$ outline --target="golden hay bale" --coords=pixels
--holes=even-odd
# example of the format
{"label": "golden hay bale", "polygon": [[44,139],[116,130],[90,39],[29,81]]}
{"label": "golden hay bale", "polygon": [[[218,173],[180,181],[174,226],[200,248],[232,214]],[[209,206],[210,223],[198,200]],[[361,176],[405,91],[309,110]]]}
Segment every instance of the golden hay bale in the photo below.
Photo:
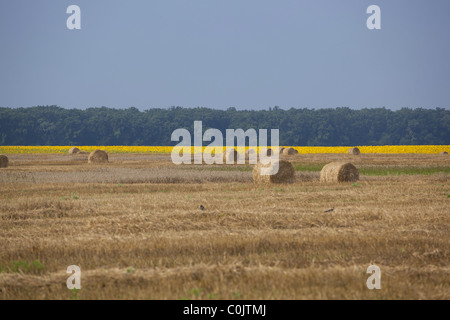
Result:
{"label": "golden hay bale", "polygon": [[7,168],[9,164],[9,160],[7,156],[3,155],[0,155],[0,168]]}
{"label": "golden hay bale", "polygon": [[74,147],[69,150],[69,154],[78,154],[80,153],[80,149],[79,149],[75,147]]}
{"label": "golden hay bale", "polygon": [[320,173],[320,182],[348,182],[355,181],[359,180],[359,172],[357,168],[353,164],[344,162],[333,162],[328,164],[323,167]]}
{"label": "golden hay bale", "polygon": [[449,153],[445,151],[441,151],[443,152],[440,152],[440,154],[445,155]]}
{"label": "golden hay bale", "polygon": [[268,156],[272,156],[273,154],[273,153],[272,149],[268,148],[261,148],[260,153],[258,154],[262,154]]}
{"label": "golden hay bale", "polygon": [[226,151],[223,155],[223,163],[226,164],[236,163],[238,161],[239,157],[239,153],[233,148],[230,148],[226,150]]}
{"label": "golden hay bale", "polygon": [[351,148],[348,150],[348,154],[357,155],[361,154],[360,153],[360,150],[356,147],[352,148]]}
{"label": "golden hay bale", "polygon": [[283,155],[293,155],[298,154],[298,151],[296,149],[292,148],[284,148],[282,152]]}
{"label": "golden hay bale", "polygon": [[282,154],[284,149],[286,148],[282,147],[280,148],[279,149],[279,154]]}
{"label": "golden hay bale", "polygon": [[101,150],[96,150],[92,152],[91,152],[88,158],[88,163],[101,163],[108,162],[108,155],[105,151]]}
{"label": "golden hay bale", "polygon": [[272,149],[270,148],[261,148],[259,152],[259,154],[256,150],[252,149],[248,149],[245,153],[245,160],[250,160],[250,156],[253,155],[255,155],[255,159],[257,159],[259,158],[261,154],[265,155],[268,157],[272,156],[274,153]]}
{"label": "golden hay bale", "polygon": [[[295,169],[289,161],[283,160],[276,160],[278,161],[271,162],[267,164],[258,163],[253,170],[253,179],[254,183],[295,183]],[[262,175],[261,169],[268,168],[272,173],[278,164],[278,171],[276,174],[268,175]]]}
{"label": "golden hay bale", "polygon": [[250,156],[255,155],[255,156],[257,160],[257,156],[258,156],[256,151],[253,149],[247,149],[245,152],[245,159],[248,160],[250,159]]}

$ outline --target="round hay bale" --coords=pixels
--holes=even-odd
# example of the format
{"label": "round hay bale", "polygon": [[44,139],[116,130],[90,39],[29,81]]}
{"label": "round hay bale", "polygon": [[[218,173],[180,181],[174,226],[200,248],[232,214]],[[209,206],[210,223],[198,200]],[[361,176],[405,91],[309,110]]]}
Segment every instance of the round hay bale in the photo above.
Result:
{"label": "round hay bale", "polygon": [[69,150],[69,154],[78,154],[80,153],[80,149],[76,148],[77,147],[73,147]]}
{"label": "round hay bale", "polygon": [[344,162],[333,162],[328,164],[323,167],[320,173],[320,182],[350,182],[359,180],[359,172],[357,168],[353,164]]}
{"label": "round hay bale", "polygon": [[108,155],[105,151],[101,150],[96,150],[92,152],[91,152],[88,158],[88,163],[103,163],[108,162]]}
{"label": "round hay bale", "polygon": [[236,163],[237,162],[239,158],[239,154],[238,153],[234,148],[229,148],[231,149],[227,149],[225,153],[223,155],[223,163],[226,164]]}
{"label": "round hay bale", "polygon": [[[253,179],[254,183],[273,183],[277,184],[282,183],[295,183],[295,169],[289,161],[283,160],[276,160],[278,161],[271,162],[267,164],[258,163],[253,170]],[[268,175],[262,175],[261,169],[265,168],[269,168],[272,173],[275,169],[278,163],[278,171],[276,174]]]}
{"label": "round hay bale", "polygon": [[272,149],[268,148],[261,148],[260,153],[261,154],[268,156],[272,156],[273,154],[273,153]]}
{"label": "round hay bale", "polygon": [[348,154],[357,155],[361,154],[360,153],[360,150],[356,147],[352,147],[354,148],[350,148],[348,151]]}
{"label": "round hay bale", "polygon": [[250,148],[246,150],[245,153],[245,159],[248,160],[250,159],[250,156],[255,155],[257,160],[257,151],[256,153],[255,149],[250,149]]}
{"label": "round hay bale", "polygon": [[7,168],[9,165],[9,161],[8,157],[4,155],[0,155],[0,168]]}
{"label": "round hay bale", "polygon": [[280,148],[279,149],[279,154],[282,154],[284,149],[286,148],[282,147]]}
{"label": "round hay bale", "polygon": [[445,151],[441,151],[443,152],[440,152],[440,154],[445,155],[449,153]]}
{"label": "round hay bale", "polygon": [[298,154],[298,151],[293,148],[284,148],[282,152],[283,155],[293,155]]}

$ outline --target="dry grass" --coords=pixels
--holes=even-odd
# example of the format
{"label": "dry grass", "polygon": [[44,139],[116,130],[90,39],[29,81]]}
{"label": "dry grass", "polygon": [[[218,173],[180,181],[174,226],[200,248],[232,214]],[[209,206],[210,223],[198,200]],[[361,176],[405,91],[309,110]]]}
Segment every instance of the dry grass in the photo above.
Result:
{"label": "dry grass", "polygon": [[[78,264],[82,271],[82,289],[78,296],[82,299],[304,299],[450,299],[449,259],[450,221],[448,210],[450,176],[446,174],[410,176],[362,177],[358,183],[319,183],[317,173],[297,171],[294,185],[260,186],[252,184],[252,166],[175,166],[170,163],[170,156],[111,155],[108,166],[88,166],[85,155],[66,156],[46,155],[11,155],[9,168],[0,170],[0,269],[0,299],[72,299],[74,294],[65,287],[67,265]],[[448,160],[436,155],[363,155],[351,161],[358,167],[409,166],[449,166]],[[352,155],[303,155],[291,157],[293,161],[306,164],[318,164],[351,159]],[[381,290],[368,290],[365,285],[368,276],[365,272],[370,263],[378,265],[382,271]],[[16,260],[30,264],[37,260],[45,269],[31,267],[14,271],[11,267]],[[201,203],[206,207],[204,211],[197,209]],[[333,206],[334,212],[323,213]],[[173,172],[173,178],[163,179]],[[241,172],[235,168],[249,168]]]}

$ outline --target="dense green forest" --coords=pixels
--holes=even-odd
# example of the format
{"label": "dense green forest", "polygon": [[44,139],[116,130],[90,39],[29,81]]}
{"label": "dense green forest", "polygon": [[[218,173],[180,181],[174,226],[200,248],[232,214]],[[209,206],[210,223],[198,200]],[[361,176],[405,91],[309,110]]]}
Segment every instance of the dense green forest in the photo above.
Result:
{"label": "dense green forest", "polygon": [[177,144],[171,141],[171,133],[178,128],[186,128],[192,133],[194,120],[203,120],[203,130],[215,127],[224,133],[226,129],[280,129],[280,145],[317,146],[384,145],[432,145],[450,144],[450,111],[441,108],[433,109],[403,109],[396,111],[383,108],[353,110],[348,108],[326,109],[294,109],[284,110],[277,107],[259,111],[239,111],[232,107],[225,111],[205,108],[190,108],[174,107],[167,109],[152,109],[141,111],[135,108],[122,109],[92,108],[84,110],[74,109],[66,109],[54,106],[41,106],[29,108],[0,108],[0,145],[151,145],[156,146]]}

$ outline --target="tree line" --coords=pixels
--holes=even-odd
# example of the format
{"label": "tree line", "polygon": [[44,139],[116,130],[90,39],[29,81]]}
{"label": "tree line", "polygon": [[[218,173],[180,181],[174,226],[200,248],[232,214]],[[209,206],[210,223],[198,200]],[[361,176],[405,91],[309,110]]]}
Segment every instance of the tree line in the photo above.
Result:
{"label": "tree line", "polygon": [[28,108],[0,108],[0,145],[73,145],[77,146],[90,145],[135,145],[168,146],[177,144],[171,141],[171,134],[175,129],[184,128],[193,133],[194,120],[203,121],[203,130],[214,128],[221,130],[224,135],[226,129],[280,129],[280,145],[305,146],[398,145],[450,145],[450,111],[442,108],[430,109],[413,109],[405,108],[394,111],[384,108],[378,108],[355,110],[348,108],[324,109],[297,109],[293,108],[286,110],[276,107],[265,110],[237,110],[233,108],[222,110],[203,108],[191,108],[173,107],[166,109],[159,108],[140,111],[136,108],[120,109],[102,108],[76,109],[66,109],[55,106],[39,106]]}

